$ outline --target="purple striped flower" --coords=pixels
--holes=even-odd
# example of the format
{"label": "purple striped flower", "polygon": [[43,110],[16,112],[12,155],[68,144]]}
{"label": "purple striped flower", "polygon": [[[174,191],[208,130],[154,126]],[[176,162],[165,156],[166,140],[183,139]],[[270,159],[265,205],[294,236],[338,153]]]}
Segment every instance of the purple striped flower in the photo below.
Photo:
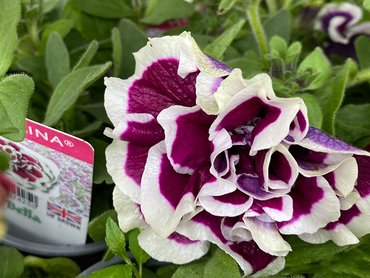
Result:
{"label": "purple striped flower", "polygon": [[315,29],[325,32],[329,37],[329,41],[326,42],[325,49],[328,54],[334,54],[342,56],[356,58],[354,43],[355,39],[361,35],[370,36],[370,22],[359,23],[363,15],[362,9],[354,4],[344,2],[340,4],[332,3],[326,4],[320,11],[317,16],[315,24]]}
{"label": "purple striped flower", "polygon": [[235,259],[245,273],[264,275],[277,273],[284,267],[284,257],[292,249],[284,239],[283,234],[294,234],[309,242],[322,242],[333,238],[332,233],[345,228],[353,232],[352,241],[343,238],[339,244],[355,243],[355,239],[363,234],[350,227],[358,219],[362,219],[369,187],[366,181],[367,153],[356,149],[326,135],[318,130],[309,127],[306,108],[301,98],[282,99],[275,96],[269,76],[262,73],[249,80],[244,80],[239,69],[232,70],[202,53],[188,33],[177,36],[151,39],[145,47],[135,54],[136,64],[135,74],[127,80],[106,78],[105,108],[114,126],[113,130],[107,129],[106,134],[114,140],[106,150],[108,170],[116,184],[113,197],[122,231],[140,228],[139,243],[152,257],[158,260],[182,264],[195,260],[207,252],[210,242],[216,244]]}

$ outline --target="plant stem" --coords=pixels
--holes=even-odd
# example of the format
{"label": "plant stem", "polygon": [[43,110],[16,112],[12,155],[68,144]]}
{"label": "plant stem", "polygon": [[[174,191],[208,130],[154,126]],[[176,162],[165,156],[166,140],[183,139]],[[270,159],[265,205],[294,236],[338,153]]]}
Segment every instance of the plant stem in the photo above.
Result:
{"label": "plant stem", "polygon": [[268,10],[270,14],[270,15],[274,15],[276,13],[277,9],[277,5],[275,0],[266,0],[266,3]]}
{"label": "plant stem", "polygon": [[287,10],[288,9],[289,9],[292,2],[292,0],[285,0],[284,3],[283,8]]}
{"label": "plant stem", "polygon": [[260,0],[251,0],[247,10],[247,13],[250,25],[257,42],[259,48],[260,54],[264,57],[262,58],[266,59],[265,56],[267,54],[268,50],[268,46],[266,37],[263,26],[262,25],[259,14],[259,8]]}
{"label": "plant stem", "polygon": [[347,85],[347,88],[355,86],[360,84],[366,82],[370,81],[370,69],[364,69],[366,70],[359,71],[355,77],[352,81],[352,82]]}

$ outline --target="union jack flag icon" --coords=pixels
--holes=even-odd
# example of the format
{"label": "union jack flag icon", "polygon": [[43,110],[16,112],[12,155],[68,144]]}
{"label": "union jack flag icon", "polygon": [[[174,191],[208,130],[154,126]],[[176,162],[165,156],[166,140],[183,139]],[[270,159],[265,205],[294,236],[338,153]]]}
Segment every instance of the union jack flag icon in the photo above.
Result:
{"label": "union jack flag icon", "polygon": [[47,203],[47,210],[53,214],[59,216],[72,222],[80,225],[81,223],[81,217],[76,213],[60,206],[59,205],[48,202]]}

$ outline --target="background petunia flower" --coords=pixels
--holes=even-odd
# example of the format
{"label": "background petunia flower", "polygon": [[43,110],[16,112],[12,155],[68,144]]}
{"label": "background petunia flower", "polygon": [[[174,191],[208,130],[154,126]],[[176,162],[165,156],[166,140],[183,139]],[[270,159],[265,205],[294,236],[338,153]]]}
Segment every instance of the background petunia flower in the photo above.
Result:
{"label": "background petunia flower", "polygon": [[325,43],[325,49],[328,54],[336,54],[341,56],[354,58],[356,57],[355,53],[354,42],[357,37],[361,35],[370,36],[370,22],[358,23],[361,19],[363,15],[363,12],[361,8],[353,4],[345,2],[340,4],[332,3],[324,5],[318,14],[315,23],[315,29],[316,29],[328,34],[330,40]]}
{"label": "background petunia flower", "polygon": [[[180,264],[192,261],[206,253],[210,242],[216,244],[235,259],[246,274],[266,275],[276,273],[284,267],[284,258],[292,248],[284,239],[283,234],[295,234],[307,241],[314,242],[322,234],[322,230],[338,222],[348,228],[357,237],[365,234],[349,227],[353,221],[342,220],[348,209],[365,208],[368,184],[362,181],[366,175],[368,153],[353,148],[309,126],[306,107],[300,98],[278,98],[274,93],[270,77],[263,73],[249,80],[244,80],[239,69],[232,70],[202,53],[188,33],[177,36],[153,39],[135,55],[137,65],[135,74],[127,80],[112,78],[106,79],[105,107],[115,129],[105,131],[114,140],[106,150],[108,170],[116,184],[113,196],[114,206],[118,213],[120,228],[125,231],[135,228],[140,228],[139,243],[153,258]],[[343,172],[352,171],[350,177],[344,177]]]}

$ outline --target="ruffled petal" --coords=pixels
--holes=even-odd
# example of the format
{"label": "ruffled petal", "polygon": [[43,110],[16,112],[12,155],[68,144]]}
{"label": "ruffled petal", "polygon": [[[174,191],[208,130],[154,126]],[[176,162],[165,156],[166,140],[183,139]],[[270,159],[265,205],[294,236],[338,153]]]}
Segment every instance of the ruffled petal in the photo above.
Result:
{"label": "ruffled petal", "polygon": [[173,167],[178,173],[187,174],[192,174],[194,170],[204,165],[205,164],[210,164],[211,144],[208,140],[208,129],[214,117],[206,114],[197,106],[193,107],[172,106],[162,111],[158,116],[158,120],[165,132],[165,141],[169,159]]}
{"label": "ruffled petal", "polygon": [[135,228],[143,229],[147,227],[147,225],[140,210],[140,206],[136,203],[132,201],[129,197],[122,193],[117,185],[113,191],[113,206],[117,213],[118,220],[119,226],[125,233]]}
{"label": "ruffled petal", "polygon": [[142,179],[141,192],[141,209],[146,221],[158,235],[164,238],[168,236],[173,232],[183,216],[195,210],[195,197],[199,190],[199,185],[196,181],[192,182],[192,176],[180,174],[175,171],[167,157],[164,141],[162,141],[150,149],[144,172]]}
{"label": "ruffled petal", "polygon": [[300,238],[308,242],[317,244],[318,243],[323,243],[329,240],[331,240],[339,246],[343,246],[352,244],[356,244],[359,242],[359,238],[369,233],[370,233],[370,218],[368,214],[361,211],[358,206],[354,205],[353,207],[345,211],[341,211],[341,216],[339,220],[328,225],[323,229],[319,229],[316,233],[312,234],[304,234],[300,235]]}
{"label": "ruffled petal", "polygon": [[263,211],[275,221],[279,222],[288,221],[292,219],[293,215],[293,199],[288,195],[277,198],[273,198],[268,200],[262,201],[255,201],[256,204],[261,207]]}
{"label": "ruffled petal", "polygon": [[141,179],[146,162],[148,153],[150,146],[140,145],[125,142],[120,140],[114,139],[112,143],[106,149],[107,170],[115,183],[123,193],[131,198],[136,203],[140,204],[140,189]]}
{"label": "ruffled petal", "polygon": [[140,246],[153,258],[159,261],[164,262],[168,262],[176,264],[185,264],[200,258],[208,252],[209,247],[209,243],[205,241],[194,241],[187,238],[175,232],[170,235],[166,238],[159,237],[152,229],[148,228],[139,233],[138,240]]}
{"label": "ruffled petal", "polygon": [[290,194],[293,200],[293,215],[292,219],[286,222],[278,222],[277,225],[282,234],[293,234],[314,233],[320,228],[325,227],[328,223],[333,222],[338,220],[340,216],[340,206],[338,198],[336,196],[334,191],[323,177],[316,177],[308,178],[300,176],[297,181]]}
{"label": "ruffled petal", "polygon": [[290,246],[282,237],[279,232],[274,223],[269,223],[260,221],[255,218],[244,217],[243,219],[245,227],[245,229],[249,230],[251,234],[253,239],[261,250],[269,254],[276,256],[285,256],[292,250]]}
{"label": "ruffled petal", "polygon": [[[214,216],[205,212],[201,212],[188,221],[181,224],[178,228],[178,232],[194,240],[207,240],[217,245],[236,260],[246,275],[248,275],[257,272],[266,268],[278,258],[262,251],[254,241],[230,242],[224,237],[221,230],[222,218]],[[281,270],[281,267],[271,268],[270,276]]]}
{"label": "ruffled petal", "polygon": [[242,214],[248,210],[252,204],[253,199],[248,196],[237,190],[231,193],[225,194],[221,196],[204,196],[199,197],[199,202],[202,207],[207,211],[213,215],[218,216],[226,216],[230,217],[237,216]]}

